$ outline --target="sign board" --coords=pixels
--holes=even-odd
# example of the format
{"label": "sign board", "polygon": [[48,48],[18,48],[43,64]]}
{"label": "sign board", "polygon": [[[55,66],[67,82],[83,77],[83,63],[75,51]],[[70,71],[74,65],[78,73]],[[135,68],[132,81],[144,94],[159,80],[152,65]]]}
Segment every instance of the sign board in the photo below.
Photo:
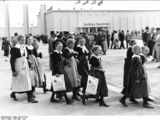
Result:
{"label": "sign board", "polygon": [[98,12],[92,11],[84,11],[86,12],[82,11],[84,12],[78,12],[78,27],[108,27],[110,26],[110,22],[108,16],[109,16],[107,12],[103,12],[97,11]]}
{"label": "sign board", "polygon": [[83,23],[83,27],[103,27],[110,26],[110,23],[101,23],[95,22],[97,23]]}

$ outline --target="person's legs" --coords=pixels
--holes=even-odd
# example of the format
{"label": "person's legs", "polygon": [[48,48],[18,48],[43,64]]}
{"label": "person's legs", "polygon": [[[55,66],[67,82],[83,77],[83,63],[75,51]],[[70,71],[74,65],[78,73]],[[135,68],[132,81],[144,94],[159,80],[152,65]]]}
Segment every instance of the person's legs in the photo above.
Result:
{"label": "person's legs", "polygon": [[53,102],[58,103],[59,101],[54,98],[55,96],[55,92],[52,92],[51,99],[50,97],[50,102]]}
{"label": "person's legs", "polygon": [[99,104],[100,106],[109,107],[109,105],[107,105],[104,101],[104,97],[102,96],[100,96]]}
{"label": "person's legs", "polygon": [[39,102],[35,100],[32,96],[32,91],[28,91],[27,93],[26,91],[27,95],[28,102],[34,103],[38,103]]}
{"label": "person's legs", "polygon": [[125,49],[124,42],[122,40],[122,45],[123,49]]}
{"label": "person's legs", "polygon": [[70,101],[66,93],[64,93],[65,101],[66,99],[66,104],[72,104],[72,103],[71,99]]}
{"label": "person's legs", "polygon": [[43,82],[43,92],[45,93],[49,91],[50,90],[46,89],[46,82],[47,81]]}
{"label": "person's legs", "polygon": [[123,46],[123,42],[121,40],[119,49],[121,49]]}
{"label": "person's legs", "polygon": [[112,41],[110,49],[112,49],[113,45],[113,41]]}
{"label": "person's legs", "polygon": [[32,91],[31,89],[32,95],[32,97],[35,98],[36,97],[34,93],[35,93],[35,86],[32,86]]}
{"label": "person's legs", "polygon": [[146,108],[155,108],[151,106],[150,105],[147,100],[147,98],[143,98],[143,107]]}
{"label": "person's legs", "polygon": [[78,95],[78,92],[79,88],[77,87],[75,88],[73,88],[73,94],[72,99],[75,100],[80,101],[80,100],[77,95]]}
{"label": "person's legs", "polygon": [[126,100],[127,97],[125,95],[119,100],[121,104],[125,107],[128,107],[128,105],[127,105],[125,100]]}
{"label": "person's legs", "polygon": [[135,104],[136,104],[140,103],[133,98],[133,97],[130,97],[130,101]]}
{"label": "person's legs", "polygon": [[12,92],[10,95],[11,99],[12,97],[14,101],[18,101],[18,99],[16,97],[15,92]]}
{"label": "person's legs", "polygon": [[126,41],[126,47],[128,50],[128,41]]}

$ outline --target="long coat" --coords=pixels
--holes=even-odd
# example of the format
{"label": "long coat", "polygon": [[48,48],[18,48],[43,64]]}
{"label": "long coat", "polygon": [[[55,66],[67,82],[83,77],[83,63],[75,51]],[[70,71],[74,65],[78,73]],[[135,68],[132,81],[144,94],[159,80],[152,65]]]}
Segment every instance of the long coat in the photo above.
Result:
{"label": "long coat", "polygon": [[124,68],[123,81],[123,87],[124,87],[122,91],[122,94],[126,95],[125,94],[128,88],[128,86],[129,76],[128,78],[129,74],[131,65],[131,60],[133,55],[132,48],[133,47],[129,47],[127,51],[127,57],[125,59]]}
{"label": "long coat", "polygon": [[49,66],[52,71],[52,65],[53,67],[52,63],[53,65],[51,58],[51,54],[54,50],[54,48],[53,43],[55,38],[54,37],[50,37],[50,39],[48,41],[48,45],[49,59]]}
{"label": "long coat", "polygon": [[100,96],[107,97],[108,95],[108,91],[107,84],[104,72],[103,72],[99,69],[102,69],[101,61],[100,58],[98,58],[94,56],[92,56],[89,63],[91,64],[91,66],[90,75],[99,79],[99,81],[97,91],[97,97]]}
{"label": "long coat", "polygon": [[129,76],[129,96],[133,97],[134,98],[147,98],[148,96],[147,84],[145,72],[143,68],[142,61],[141,57],[138,55],[133,55],[131,62],[131,68]]}

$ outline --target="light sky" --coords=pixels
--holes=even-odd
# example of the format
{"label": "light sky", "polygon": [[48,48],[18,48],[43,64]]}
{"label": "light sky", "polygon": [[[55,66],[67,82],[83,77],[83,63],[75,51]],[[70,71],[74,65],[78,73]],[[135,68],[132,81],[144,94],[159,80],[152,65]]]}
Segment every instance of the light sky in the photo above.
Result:
{"label": "light sky", "polygon": [[[23,24],[23,10],[22,6],[25,4],[28,4],[29,12],[29,23],[35,25],[37,24],[37,15],[40,10],[40,6],[41,4],[45,4],[48,10],[52,5],[53,9],[54,10],[58,10],[59,8],[62,10],[71,10],[74,8],[77,10],[83,9],[84,10],[160,10],[160,1],[104,1],[102,5],[100,6],[96,5],[98,4],[92,5],[90,4],[94,1],[90,0],[89,4],[83,5],[84,1],[81,2],[81,4],[75,4],[76,0],[74,1],[65,1],[66,0],[62,1],[24,1],[0,2],[0,27],[4,27],[4,5],[7,4],[9,5],[10,19],[10,23],[11,27],[22,26]],[[100,0],[96,0],[98,1]]]}

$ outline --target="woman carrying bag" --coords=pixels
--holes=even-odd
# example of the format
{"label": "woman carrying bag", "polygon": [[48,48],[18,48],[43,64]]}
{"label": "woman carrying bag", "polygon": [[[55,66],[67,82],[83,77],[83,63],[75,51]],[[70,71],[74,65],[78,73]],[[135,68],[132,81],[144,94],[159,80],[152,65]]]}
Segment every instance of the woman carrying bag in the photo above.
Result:
{"label": "woman carrying bag", "polygon": [[54,53],[53,51],[51,58],[53,59],[51,59],[53,63],[52,66],[53,64],[52,75],[56,77],[60,77],[62,75],[64,76],[65,88],[67,90],[55,91],[55,88],[54,88],[52,83],[51,89],[52,93],[51,97],[50,102],[59,102],[59,101],[55,99],[55,94],[60,94],[60,95],[65,97],[66,103],[67,104],[71,104],[72,102],[72,101],[68,99],[67,92],[71,92],[72,91],[72,87],[70,82],[68,78],[67,80],[66,74],[64,72],[63,58],[62,55],[63,44],[61,42],[57,42],[55,45],[55,48]]}
{"label": "woman carrying bag", "polygon": [[78,73],[77,62],[75,57],[78,55],[78,52],[76,52],[72,49],[75,47],[75,40],[73,39],[68,39],[66,43],[66,47],[67,46],[63,51],[63,55],[65,60],[64,61],[64,70],[69,80],[70,81],[73,88],[73,95],[72,99],[75,100],[81,101],[80,100],[79,96],[78,98],[79,93],[77,92],[79,92],[80,82],[80,75]]}
{"label": "woman carrying bag", "polygon": [[91,66],[90,73],[90,75],[96,78],[98,78],[99,82],[98,81],[97,93],[94,95],[86,95],[82,97],[82,101],[84,105],[86,104],[85,101],[85,99],[87,99],[91,97],[92,98],[94,98],[98,100],[100,106],[109,107],[109,105],[107,105],[104,101],[104,97],[107,97],[108,95],[108,90],[105,76],[105,72],[103,68],[102,67],[101,63],[101,59],[99,55],[101,54],[102,50],[100,46],[96,45],[95,47],[94,45],[93,51],[93,55],[91,57],[89,62]]}

